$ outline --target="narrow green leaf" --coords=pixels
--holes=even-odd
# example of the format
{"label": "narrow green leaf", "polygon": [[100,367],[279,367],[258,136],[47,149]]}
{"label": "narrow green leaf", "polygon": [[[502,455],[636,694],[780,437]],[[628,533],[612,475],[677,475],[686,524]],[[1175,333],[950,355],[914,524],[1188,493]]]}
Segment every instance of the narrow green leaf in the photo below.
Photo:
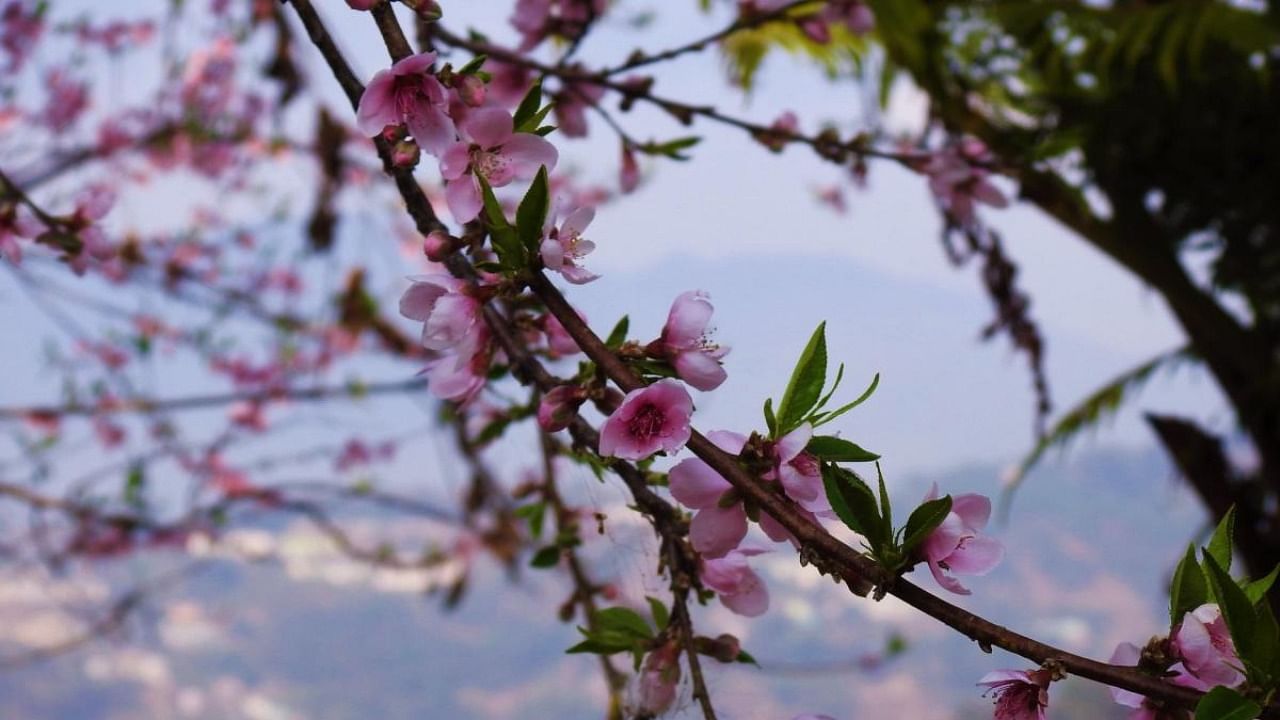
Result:
{"label": "narrow green leaf", "polygon": [[582,641],[566,650],[566,654],[581,654],[586,653],[607,655],[623,651],[629,649],[629,646],[623,647],[617,647],[611,646],[596,640],[587,639]]}
{"label": "narrow green leaf", "polygon": [[547,168],[542,165],[517,209],[517,237],[521,245],[530,253],[537,253],[541,242],[550,204]]}
{"label": "narrow green leaf", "polygon": [[472,74],[479,70],[487,59],[487,56],[483,54],[478,54],[469,61],[458,70],[456,72],[461,75]]}
{"label": "narrow green leaf", "polygon": [[1213,688],[1202,697],[1196,708],[1195,715],[1195,720],[1252,720],[1258,716],[1262,709],[1257,703],[1242,696],[1234,690],[1223,686],[1218,686]]}
{"label": "narrow green leaf", "polygon": [[[514,132],[528,133],[532,133],[544,136],[554,130],[555,126],[542,126],[543,122],[554,107],[554,103],[548,103],[521,124],[514,128]],[[545,132],[538,132],[545,127]]]}
{"label": "narrow green leaf", "polygon": [[771,398],[766,398],[763,408],[764,418],[771,438],[778,438],[777,425],[777,420],[773,410]]}
{"label": "narrow green leaf", "polygon": [[867,462],[879,459],[879,455],[866,450],[853,442],[834,436],[814,436],[805,448],[808,452],[822,459],[834,462]]}
{"label": "narrow green leaf", "polygon": [[892,541],[893,523],[893,519],[889,494],[888,494],[883,474],[877,461],[876,466],[878,479],[878,483],[880,506],[883,522],[883,529],[887,531],[885,538],[886,541]]}
{"label": "narrow green leaf", "polygon": [[759,664],[753,656],[744,650],[740,650],[739,654],[735,659],[736,662],[755,665],[759,668]]}
{"label": "narrow green leaf", "polygon": [[820,421],[814,420],[814,427],[828,423],[857,407],[871,397],[877,388],[880,378],[879,373],[876,373],[867,389],[857,398],[853,401],[837,409],[824,414]]}
{"label": "narrow green leaf", "polygon": [[523,518],[528,522],[531,534],[534,539],[539,539],[542,534],[546,508],[545,503],[539,502],[515,508],[514,515]]}
{"label": "narrow green leaf", "polygon": [[1189,544],[1186,553],[1175,570],[1170,589],[1170,615],[1171,627],[1180,622],[1185,614],[1206,603],[1210,597],[1204,573],[1197,560],[1194,544]]}
{"label": "narrow green leaf", "polygon": [[524,247],[520,242],[515,230],[508,221],[489,184],[482,178],[478,178],[482,191],[484,216],[489,226],[492,247],[498,256],[500,266],[506,271],[515,271],[525,267],[525,258]]}
{"label": "narrow green leaf", "polygon": [[923,503],[914,510],[909,517],[904,529],[903,554],[908,557],[945,519],[951,510],[953,500],[949,494]]}
{"label": "narrow green leaf", "polygon": [[1263,600],[1280,574],[1280,565],[1277,565],[1272,571],[1262,578],[1245,584],[1242,588],[1246,596],[1249,598],[1250,602],[1256,605]]}
{"label": "narrow green leaf", "polygon": [[1256,617],[1252,603],[1216,559],[1206,550],[1203,555],[1205,569],[1211,589],[1226,622],[1239,657],[1247,663],[1255,662],[1254,650],[1258,639],[1255,635]]}
{"label": "narrow green leaf", "polygon": [[839,387],[843,378],[845,367],[845,363],[839,363],[836,377],[831,386],[823,396],[819,400],[814,407],[814,412],[825,407]]}
{"label": "narrow green leaf", "polygon": [[783,435],[798,426],[820,397],[825,382],[827,359],[825,335],[825,321],[817,327],[803,351],[797,363],[777,409],[778,433]]}
{"label": "narrow green leaf", "polygon": [[606,339],[606,346],[612,349],[617,349],[626,341],[629,330],[629,316],[624,315],[613,328]]}
{"label": "narrow green leaf", "polygon": [[655,624],[659,631],[665,629],[669,621],[669,612],[665,604],[653,597],[645,596],[649,605],[651,614]]}
{"label": "narrow green leaf", "polygon": [[1231,570],[1232,548],[1234,538],[1235,510],[1233,505],[1223,517],[1211,537],[1207,550],[1224,570]]}
{"label": "narrow green leaf", "polygon": [[515,112],[513,118],[513,126],[516,128],[522,127],[525,123],[537,113],[542,104],[542,92],[541,79],[533,84],[522,99]]}

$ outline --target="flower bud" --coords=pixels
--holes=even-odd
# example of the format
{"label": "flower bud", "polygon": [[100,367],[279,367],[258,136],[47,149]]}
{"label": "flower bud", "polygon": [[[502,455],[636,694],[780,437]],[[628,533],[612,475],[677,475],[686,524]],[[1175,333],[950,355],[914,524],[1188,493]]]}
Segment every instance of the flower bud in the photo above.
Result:
{"label": "flower bud", "polygon": [[413,169],[418,163],[421,155],[419,147],[412,139],[407,138],[398,142],[393,146],[392,153],[392,163],[394,167],[404,169]]}
{"label": "flower bud", "polygon": [[636,158],[634,153],[629,147],[624,144],[622,149],[622,153],[620,173],[620,188],[623,193],[630,193],[634,191],[638,185],[640,180],[640,174]]}
{"label": "flower bud", "polygon": [[428,234],[424,241],[424,253],[427,258],[434,262],[442,262],[453,250],[454,245],[453,240],[447,233],[441,230],[434,230]]}
{"label": "flower bud", "polygon": [[402,124],[391,124],[384,127],[379,136],[389,143],[397,143],[408,136],[406,127]]}
{"label": "flower bud", "polygon": [[465,104],[471,107],[478,107],[484,103],[486,96],[486,87],[484,81],[476,75],[463,75],[458,78],[456,86],[459,96]]}
{"label": "flower bud", "polygon": [[381,0],[346,0],[348,6],[355,10],[366,11],[370,10]]}

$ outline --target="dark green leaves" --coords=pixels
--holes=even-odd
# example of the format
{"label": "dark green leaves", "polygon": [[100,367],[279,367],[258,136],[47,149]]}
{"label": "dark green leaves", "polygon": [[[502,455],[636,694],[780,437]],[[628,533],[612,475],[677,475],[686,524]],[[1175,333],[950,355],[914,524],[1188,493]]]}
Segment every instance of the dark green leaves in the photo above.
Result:
{"label": "dark green leaves", "polygon": [[892,541],[892,531],[882,517],[876,495],[866,483],[853,472],[829,463],[823,463],[821,471],[825,490],[830,503],[837,515],[849,528],[866,538],[874,554],[879,555]]}
{"label": "dark green leaves", "polygon": [[635,611],[624,607],[613,607],[597,611],[592,617],[593,629],[579,628],[585,639],[565,651],[571,654],[581,653],[610,654],[621,652],[631,652],[639,655],[654,639],[653,631],[647,622]]}
{"label": "dark green leaves", "polygon": [[629,330],[629,316],[624,315],[613,328],[606,339],[605,343],[608,348],[615,350],[621,347],[626,340]]}
{"label": "dark green leaves", "polygon": [[1207,547],[1208,554],[1212,556],[1223,570],[1229,571],[1231,567],[1232,548],[1234,536],[1235,516],[1235,507],[1233,506],[1226,513],[1216,528]]}
{"label": "dark green leaves", "polygon": [[[878,373],[867,389],[854,401],[831,411],[823,411],[842,381],[845,367],[840,365],[832,386],[823,394],[827,375],[827,350],[824,321],[815,330],[797,362],[782,398],[775,408],[768,400],[765,405],[765,419],[772,439],[776,439],[807,422],[814,428],[832,421],[856,407],[870,397],[878,385],[879,377]],[[859,460],[831,458],[836,461],[868,461],[879,457],[862,449]]]}
{"label": "dark green leaves", "polygon": [[806,447],[807,451],[821,459],[833,462],[867,462],[877,460],[880,456],[867,450],[852,442],[839,437],[829,436],[814,436]]}
{"label": "dark green leaves", "polygon": [[1220,686],[1213,688],[1202,697],[1196,708],[1195,715],[1195,720],[1252,720],[1260,714],[1262,708],[1257,703],[1242,696],[1236,691],[1226,687]]}
{"label": "dark green leaves", "polygon": [[542,165],[517,209],[517,237],[520,243],[529,253],[537,253],[540,245],[550,206],[547,169]]}
{"label": "dark green leaves", "polygon": [[1207,602],[1209,591],[1205,575],[1197,561],[1194,545],[1189,545],[1184,557],[1175,570],[1170,591],[1170,611],[1171,627],[1180,622],[1184,615]]}
{"label": "dark green leaves", "polygon": [[483,216],[488,226],[492,246],[499,259],[499,265],[504,271],[513,272],[522,269],[526,264],[526,260],[524,250],[515,230],[508,221],[490,185],[481,177],[476,177],[482,190],[483,204]]}
{"label": "dark green leaves", "polygon": [[540,548],[533,556],[530,561],[531,566],[537,568],[548,568],[553,567],[558,564],[561,556],[561,549],[557,544]]}
{"label": "dark green leaves", "polygon": [[635,144],[634,146],[637,151],[650,155],[661,156],[680,161],[688,160],[689,156],[681,152],[701,142],[701,138],[696,136],[690,136],[659,143],[655,141]]}
{"label": "dark green leaves", "polygon": [[797,427],[817,402],[822,392],[826,377],[827,354],[825,335],[825,321],[815,330],[800,357],[777,409],[778,434],[782,435]]}
{"label": "dark green leaves", "polygon": [[523,128],[531,122],[539,112],[542,102],[542,92],[541,79],[531,86],[517,107],[513,117],[515,132],[531,132]]}
{"label": "dark green leaves", "polygon": [[948,495],[943,497],[928,501],[919,506],[911,513],[903,532],[904,536],[902,544],[903,554],[909,556],[945,519],[952,509],[952,497]]}

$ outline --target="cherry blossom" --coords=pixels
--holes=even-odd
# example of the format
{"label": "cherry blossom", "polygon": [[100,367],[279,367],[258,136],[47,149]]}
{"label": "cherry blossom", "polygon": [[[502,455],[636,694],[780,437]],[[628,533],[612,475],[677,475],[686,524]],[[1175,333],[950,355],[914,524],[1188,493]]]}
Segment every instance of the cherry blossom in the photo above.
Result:
{"label": "cherry blossom", "polygon": [[748,558],[766,551],[752,549],[731,550],[721,558],[702,558],[699,574],[704,585],[717,592],[722,603],[734,613],[748,617],[756,617],[765,613],[769,605],[768,590],[762,579],[748,566]]}
{"label": "cherry blossom", "polygon": [[729,348],[716,343],[710,338],[714,329],[708,326],[714,309],[710,302],[708,294],[702,291],[688,291],[677,297],[671,308],[660,338],[649,346],[652,351],[670,360],[680,378],[690,385],[700,390],[709,391],[718,387],[728,377],[719,361],[729,352]]}
{"label": "cherry blossom", "polygon": [[1219,685],[1234,687],[1243,682],[1244,676],[1240,671],[1241,663],[1236,653],[1234,644],[1218,605],[1209,602],[1185,614],[1182,621],[1170,635],[1171,646],[1183,662],[1188,672],[1209,687]]}
{"label": "cherry blossom", "polygon": [[679,648],[675,643],[667,643],[648,653],[638,679],[637,692],[639,713],[651,715],[658,715],[667,711],[674,702],[680,677]]}
{"label": "cherry blossom", "polygon": [[605,422],[600,433],[599,449],[600,455],[632,460],[641,460],[659,451],[674,452],[685,445],[691,435],[690,418],[692,410],[692,399],[680,383],[672,379],[664,379],[628,393],[619,407]]}
{"label": "cherry blossom", "polygon": [[470,294],[466,283],[446,274],[432,274],[411,278],[412,284],[401,297],[399,307],[400,313],[407,318],[423,322],[421,341],[425,348],[440,351],[457,348],[461,356],[468,357],[479,345],[479,336],[483,323],[480,317],[481,303]]}
{"label": "cherry blossom", "polygon": [[988,687],[988,692],[995,697],[995,705],[994,716],[995,720],[1045,720],[1047,707],[1049,702],[1048,687],[1052,679],[1052,673],[1046,670],[1027,671],[1009,670],[998,670],[987,674],[977,684]]}
{"label": "cherry blossom", "polygon": [[483,205],[479,179],[484,179],[491,187],[502,187],[517,179],[531,179],[543,165],[550,171],[555,167],[558,156],[556,148],[543,138],[531,133],[515,133],[512,115],[499,107],[482,107],[469,114],[460,126],[464,139],[449,146],[440,158],[440,171],[446,182],[446,201],[456,221],[465,223],[475,218]]}
{"label": "cherry blossom", "polygon": [[571,211],[558,228],[554,226],[554,217],[552,221],[552,225],[540,247],[540,254],[543,262],[547,269],[560,273],[568,282],[575,284],[584,284],[599,278],[597,274],[590,272],[577,263],[595,249],[595,243],[582,237],[582,233],[594,218],[595,212],[593,208],[586,207]]}
{"label": "cherry blossom", "polygon": [[[999,541],[981,534],[989,519],[991,510],[990,499],[978,494],[954,495],[951,512],[923,543],[922,552],[936,581],[945,589],[957,594],[967,595],[972,593],[949,573],[969,575],[986,575],[1003,559],[1004,547]],[[925,498],[925,502],[939,497],[936,483]]]}
{"label": "cherry blossom", "polygon": [[537,419],[540,427],[547,432],[554,432],[568,427],[578,409],[587,399],[587,392],[582,388],[575,385],[561,385],[552,389],[541,398],[537,413]]}
{"label": "cherry blossom", "polygon": [[387,125],[404,124],[422,149],[437,157],[457,138],[454,123],[446,112],[448,100],[445,88],[429,70],[436,60],[435,52],[427,52],[402,59],[389,68],[375,74],[361,97],[357,114],[357,126],[367,136],[377,136]]}

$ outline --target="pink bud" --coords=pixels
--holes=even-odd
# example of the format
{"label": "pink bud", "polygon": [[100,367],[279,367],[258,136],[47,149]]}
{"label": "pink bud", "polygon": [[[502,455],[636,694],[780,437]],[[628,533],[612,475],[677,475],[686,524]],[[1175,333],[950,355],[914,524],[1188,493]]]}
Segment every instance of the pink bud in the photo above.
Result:
{"label": "pink bud", "polygon": [[400,124],[389,124],[384,127],[380,134],[383,139],[390,143],[396,143],[407,137],[407,131],[404,125]]}
{"label": "pink bud", "polygon": [[392,163],[396,168],[407,169],[412,169],[418,164],[421,154],[419,147],[412,139],[404,139],[394,145],[392,152]]}
{"label": "pink bud", "polygon": [[346,0],[347,4],[354,10],[367,11],[372,9],[380,0]]}
{"label": "pink bud", "polygon": [[474,75],[464,75],[458,80],[457,89],[459,96],[465,104],[471,107],[476,107],[480,106],[484,103],[486,96],[486,87],[484,82],[478,77]]}
{"label": "pink bud", "polygon": [[633,151],[624,144],[622,150],[622,154],[620,174],[620,188],[623,193],[632,193],[637,187],[640,180],[639,168]]}
{"label": "pink bud", "polygon": [[434,230],[428,234],[424,242],[424,253],[427,258],[434,262],[441,262],[452,252],[453,246],[453,242],[450,236],[446,232],[439,230]]}

